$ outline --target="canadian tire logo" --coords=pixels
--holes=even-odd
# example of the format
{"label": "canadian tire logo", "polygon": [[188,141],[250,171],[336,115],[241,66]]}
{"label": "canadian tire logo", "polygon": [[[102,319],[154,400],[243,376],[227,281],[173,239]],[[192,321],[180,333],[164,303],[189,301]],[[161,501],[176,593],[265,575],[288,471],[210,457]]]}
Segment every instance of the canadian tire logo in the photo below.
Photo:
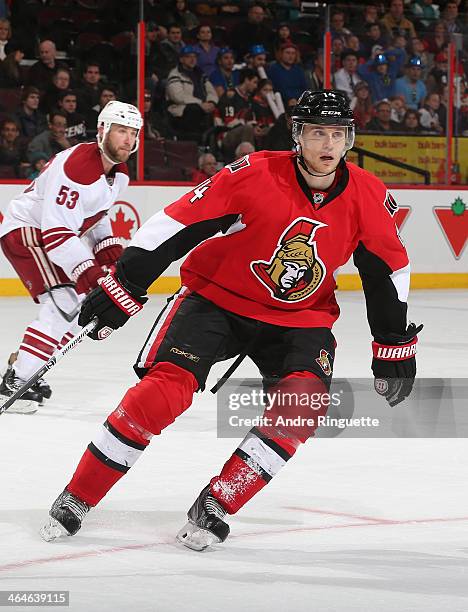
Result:
{"label": "canadian tire logo", "polygon": [[448,207],[433,207],[434,213],[439,224],[453,254],[456,260],[460,259],[464,251],[468,237],[468,212],[466,209],[466,203],[458,196],[455,201]]}
{"label": "canadian tire logo", "polygon": [[399,230],[401,230],[405,223],[410,213],[411,209],[411,207],[399,207],[394,216],[394,220]]}
{"label": "canadian tire logo", "polygon": [[114,236],[121,238],[125,247],[141,225],[140,217],[135,207],[131,204],[125,201],[116,201],[109,211],[109,216]]}

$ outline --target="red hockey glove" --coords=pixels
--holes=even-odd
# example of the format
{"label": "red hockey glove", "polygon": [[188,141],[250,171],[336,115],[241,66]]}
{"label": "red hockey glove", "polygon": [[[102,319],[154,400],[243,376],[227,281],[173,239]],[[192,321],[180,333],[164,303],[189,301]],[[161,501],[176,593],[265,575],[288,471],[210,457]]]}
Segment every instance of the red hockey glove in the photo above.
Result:
{"label": "red hockey glove", "polygon": [[116,274],[109,273],[95,290],[89,293],[83,302],[78,321],[79,325],[84,326],[94,319],[98,318],[98,324],[89,337],[96,340],[102,340],[109,336],[112,331],[124,325],[130,317],[138,313],[146,302],[148,298],[144,295],[145,291],[126,281],[119,279]]}
{"label": "red hockey glove", "polygon": [[115,263],[120,257],[123,251],[123,248],[118,237],[107,237],[96,244],[93,250],[97,263],[101,266],[108,268]]}
{"label": "red hockey glove", "polygon": [[100,280],[104,278],[105,274],[100,265],[99,266],[95,260],[91,259],[83,262],[76,267],[71,274],[71,278],[75,283],[76,287],[75,287],[77,294],[87,293],[98,285]]}
{"label": "red hockey glove", "polygon": [[380,338],[372,343],[373,352],[372,369],[375,378],[374,387],[379,394],[384,396],[388,403],[393,407],[409,396],[412,390],[416,373],[416,361],[415,357],[417,340],[417,334],[422,330],[423,325],[417,326],[411,322],[404,335],[390,334],[384,338]]}

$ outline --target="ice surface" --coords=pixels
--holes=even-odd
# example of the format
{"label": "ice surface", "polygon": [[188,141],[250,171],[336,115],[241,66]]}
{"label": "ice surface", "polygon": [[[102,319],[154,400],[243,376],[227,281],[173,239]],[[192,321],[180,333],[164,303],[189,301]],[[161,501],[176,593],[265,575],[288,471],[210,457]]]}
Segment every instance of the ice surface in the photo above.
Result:
{"label": "ice surface", "polygon": [[[216,438],[216,400],[207,390],[169,430],[155,438],[138,463],[87,518],[81,531],[74,537],[48,545],[37,535],[53,500],[68,481],[84,449],[99,425],[117,404],[127,387],[137,381],[130,367],[165,297],[154,295],[141,314],[103,343],[87,340],[66,357],[48,376],[55,395],[35,416],[3,415],[0,419],[0,590],[70,590],[70,610],[82,612],[139,611],[170,612],[306,611],[459,612],[468,610],[468,451],[465,439],[319,439],[310,441],[251,503],[230,519],[232,536],[215,550],[197,554],[175,543],[174,538],[193,500],[230,455],[237,441]],[[410,319],[426,324],[420,338],[418,363],[420,377],[466,377],[468,365],[467,291],[421,291],[411,293]],[[370,360],[370,341],[361,293],[340,293],[342,315],[334,330],[338,342],[335,376],[368,376]],[[34,317],[34,304],[26,298],[2,298],[1,302],[1,364],[16,347],[26,324]],[[246,360],[235,375],[255,377],[254,367]],[[209,383],[227,368],[224,364],[214,367]]]}

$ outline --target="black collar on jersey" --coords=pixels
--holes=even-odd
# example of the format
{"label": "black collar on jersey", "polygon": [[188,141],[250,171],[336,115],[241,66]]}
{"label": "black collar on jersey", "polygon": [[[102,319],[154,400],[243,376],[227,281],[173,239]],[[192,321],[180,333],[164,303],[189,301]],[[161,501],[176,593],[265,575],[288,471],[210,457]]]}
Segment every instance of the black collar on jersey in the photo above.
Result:
{"label": "black collar on jersey", "polygon": [[297,157],[292,159],[293,161],[297,180],[301,189],[312,205],[315,210],[319,209],[326,205],[341,194],[347,186],[349,181],[349,172],[344,158],[341,159],[337,167],[337,171],[339,171],[341,175],[338,181],[332,189],[328,193],[323,202],[318,205],[313,199],[313,191],[306,181],[299,169],[298,164]]}

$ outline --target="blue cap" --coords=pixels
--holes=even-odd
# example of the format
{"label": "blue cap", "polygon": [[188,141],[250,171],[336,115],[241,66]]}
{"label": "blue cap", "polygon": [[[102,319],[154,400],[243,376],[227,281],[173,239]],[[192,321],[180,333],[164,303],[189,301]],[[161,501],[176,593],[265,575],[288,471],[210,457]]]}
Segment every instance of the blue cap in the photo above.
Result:
{"label": "blue cap", "polygon": [[384,65],[389,63],[387,57],[384,53],[380,53],[376,55],[374,59],[374,65],[378,66],[380,65]]}
{"label": "blue cap", "polygon": [[249,55],[254,56],[256,56],[262,54],[267,54],[267,52],[263,44],[256,44],[252,45],[249,49]]}
{"label": "blue cap", "polygon": [[198,51],[193,45],[186,45],[182,47],[179,53],[179,56],[182,56],[190,54],[194,54],[198,55],[199,52]]}
{"label": "blue cap", "polygon": [[423,64],[421,59],[419,56],[415,55],[410,58],[407,65],[412,67],[414,66],[418,67],[423,68]]}
{"label": "blue cap", "polygon": [[222,47],[219,51],[217,55],[218,58],[220,58],[224,55],[230,53],[234,55],[234,52],[232,48],[225,46],[227,47]]}

